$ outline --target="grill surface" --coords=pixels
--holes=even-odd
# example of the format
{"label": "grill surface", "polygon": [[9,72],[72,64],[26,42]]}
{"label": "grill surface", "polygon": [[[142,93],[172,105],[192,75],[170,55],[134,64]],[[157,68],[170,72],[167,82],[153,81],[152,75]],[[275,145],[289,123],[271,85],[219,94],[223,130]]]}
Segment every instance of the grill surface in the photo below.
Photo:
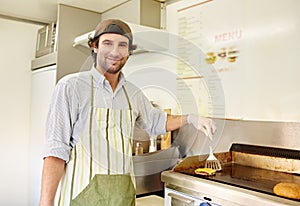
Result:
{"label": "grill surface", "polygon": [[276,196],[273,192],[273,188],[277,183],[282,182],[291,182],[295,183],[300,184],[300,175],[291,174],[269,170],[240,165],[238,164],[230,163],[222,166],[222,171],[215,174],[217,175],[206,177],[195,174],[194,169],[188,169],[180,171],[180,173],[189,175],[204,179],[226,184],[239,187],[256,191]]}
{"label": "grill surface", "polygon": [[[215,154],[222,164],[222,171],[217,172],[216,175],[207,177],[195,174],[194,170],[200,167],[204,167],[205,160],[208,155],[193,156],[187,157],[174,168],[172,172],[178,172],[187,175],[199,178],[199,180],[203,179],[254,191],[278,197],[273,192],[273,188],[277,183],[284,182],[300,184],[299,164],[300,155],[300,151],[277,148],[238,144],[233,144],[229,152]],[[300,202],[300,200],[292,200],[296,202]],[[279,197],[280,198],[288,199],[289,198]]]}

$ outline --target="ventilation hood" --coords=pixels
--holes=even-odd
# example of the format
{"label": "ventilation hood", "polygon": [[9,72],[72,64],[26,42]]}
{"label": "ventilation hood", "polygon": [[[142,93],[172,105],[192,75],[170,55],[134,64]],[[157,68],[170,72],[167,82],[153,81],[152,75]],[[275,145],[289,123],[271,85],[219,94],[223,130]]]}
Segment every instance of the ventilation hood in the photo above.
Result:
{"label": "ventilation hood", "polygon": [[[134,52],[151,51],[158,51],[160,52],[168,50],[169,44],[169,35],[166,31],[150,27],[130,23],[126,22],[130,27],[132,29],[133,37],[133,44],[137,45],[137,50]],[[79,46],[83,46],[89,48],[88,43],[88,37],[93,36],[95,31],[91,31],[86,33],[75,38],[73,44],[74,47]]]}

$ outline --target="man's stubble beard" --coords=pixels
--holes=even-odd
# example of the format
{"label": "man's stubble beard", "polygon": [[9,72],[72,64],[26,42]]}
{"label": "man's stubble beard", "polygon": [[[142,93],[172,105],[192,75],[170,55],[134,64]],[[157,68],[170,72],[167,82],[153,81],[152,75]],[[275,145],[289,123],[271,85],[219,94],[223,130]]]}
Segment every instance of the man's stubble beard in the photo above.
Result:
{"label": "man's stubble beard", "polygon": [[128,59],[129,56],[125,57],[122,57],[119,61],[118,59],[119,65],[117,69],[110,69],[110,65],[109,67],[106,61],[107,58],[103,56],[102,55],[102,59],[100,58],[99,62],[98,60],[98,65],[99,65],[101,70],[105,73],[106,72],[110,74],[116,74],[120,72],[126,63]]}

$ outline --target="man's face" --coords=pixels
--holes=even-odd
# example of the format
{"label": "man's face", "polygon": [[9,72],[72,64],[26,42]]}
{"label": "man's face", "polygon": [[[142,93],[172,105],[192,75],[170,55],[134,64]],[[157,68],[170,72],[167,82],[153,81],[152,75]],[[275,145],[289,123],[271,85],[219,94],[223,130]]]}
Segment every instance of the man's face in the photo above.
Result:
{"label": "man's face", "polygon": [[104,73],[107,72],[111,74],[117,74],[122,68],[125,64],[129,56],[129,39],[126,37],[122,35],[110,33],[106,33],[108,34],[102,34],[99,39],[98,48],[94,48],[94,52],[97,53],[97,64],[99,68],[97,69],[101,69]]}

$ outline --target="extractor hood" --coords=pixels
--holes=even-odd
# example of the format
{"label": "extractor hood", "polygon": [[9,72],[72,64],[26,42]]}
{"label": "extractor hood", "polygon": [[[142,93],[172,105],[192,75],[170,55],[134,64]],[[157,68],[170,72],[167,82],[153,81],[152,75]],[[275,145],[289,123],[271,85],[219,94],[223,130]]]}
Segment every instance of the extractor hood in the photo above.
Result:
{"label": "extractor hood", "polygon": [[[137,44],[137,50],[134,52],[149,51],[158,51],[160,52],[168,50],[169,42],[169,35],[166,31],[150,27],[130,23],[126,22],[130,27],[132,29],[133,37],[133,42],[136,46]],[[86,33],[75,38],[74,41],[73,46],[75,47],[79,45],[89,48],[88,43],[88,39],[89,37],[94,35],[94,31],[91,31]]]}

